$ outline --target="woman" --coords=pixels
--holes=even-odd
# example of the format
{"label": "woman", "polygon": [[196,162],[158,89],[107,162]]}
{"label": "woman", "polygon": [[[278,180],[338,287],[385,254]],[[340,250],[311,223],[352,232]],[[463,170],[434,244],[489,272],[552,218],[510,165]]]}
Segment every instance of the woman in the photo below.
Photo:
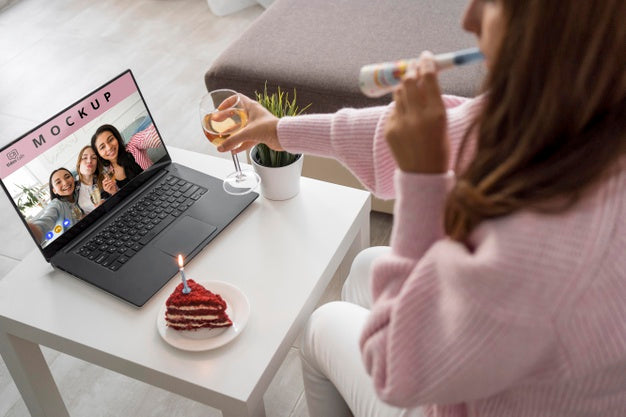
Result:
{"label": "woman", "polygon": [[311,115],[277,120],[251,100],[245,100],[250,114],[248,127],[224,142],[218,150],[247,149],[260,140],[273,148],[334,157],[345,163],[375,194],[396,199],[391,249],[370,249],[359,255],[344,286],[343,301],[324,305],[311,316],[301,348],[307,402],[310,416],[418,416],[424,412],[430,416],[623,416],[626,409],[626,256],[626,160],[625,153],[626,79],[624,47],[626,43],[626,3],[620,0],[596,2],[526,0],[470,0],[463,21],[464,28],[476,34],[489,71],[484,96],[471,100],[440,95],[432,54],[423,54],[417,67],[396,90],[391,106],[356,110],[346,108],[333,115]]}
{"label": "woman", "polygon": [[118,130],[112,125],[102,125],[96,131],[91,140],[91,147],[95,150],[102,165],[104,173],[103,186],[110,194],[114,194],[117,190],[125,185],[136,176],[144,170],[141,167],[135,160],[132,154],[126,150],[122,137]]}
{"label": "woman", "polygon": [[108,198],[111,194],[115,192],[115,187],[110,182],[106,191],[103,185],[103,180],[104,176],[101,172],[101,165],[95,152],[91,146],[87,145],[79,152],[76,164],[76,170],[78,173],[78,204],[86,215],[88,214],[101,204],[104,199]]}
{"label": "woman", "polygon": [[51,241],[78,222],[84,215],[84,213],[77,203],[77,198],[76,183],[71,172],[64,168],[59,168],[52,172],[49,179],[49,189],[51,200],[47,205],[41,215],[27,223],[27,224],[37,240],[44,246]]}

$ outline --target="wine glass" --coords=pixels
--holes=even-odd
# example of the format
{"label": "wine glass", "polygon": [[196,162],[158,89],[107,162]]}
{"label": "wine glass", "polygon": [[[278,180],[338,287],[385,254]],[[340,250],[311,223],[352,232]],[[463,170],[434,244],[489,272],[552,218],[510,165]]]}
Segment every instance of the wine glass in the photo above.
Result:
{"label": "wine glass", "polygon": [[94,184],[90,187],[89,192],[90,198],[94,206],[98,206],[101,200],[101,193],[98,184]]}
{"label": "wine glass", "polygon": [[115,182],[116,180],[115,171],[112,165],[107,165],[109,166],[104,166],[103,171],[104,178],[114,181],[115,189],[116,191],[118,188]]}
{"label": "wine glass", "polygon": [[[240,97],[237,92],[227,89],[218,89],[210,92],[203,96],[200,102],[199,107],[201,122],[205,136],[213,145],[218,146],[231,135],[246,126],[248,119],[248,114]],[[259,185],[261,179],[254,171],[247,169],[242,171],[235,149],[231,153],[236,171],[228,175],[223,182],[223,188],[228,194],[241,195],[249,193]]]}
{"label": "wine glass", "polygon": [[115,180],[115,173],[114,169],[112,165],[107,165],[109,166],[105,166],[103,170],[103,175],[104,173],[105,177],[111,180]]}

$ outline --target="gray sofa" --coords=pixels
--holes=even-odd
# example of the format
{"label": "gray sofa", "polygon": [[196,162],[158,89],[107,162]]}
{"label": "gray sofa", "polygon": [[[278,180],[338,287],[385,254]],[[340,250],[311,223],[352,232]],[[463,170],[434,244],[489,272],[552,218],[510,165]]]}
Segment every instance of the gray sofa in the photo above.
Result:
{"label": "gray sofa", "polygon": [[[476,42],[472,35],[465,33],[460,26],[464,2],[448,0],[390,0],[378,1],[346,0],[275,0],[273,4],[236,40],[216,59],[205,75],[206,89],[231,88],[252,97],[256,91],[261,91],[266,81],[271,92],[278,86],[288,91],[296,88],[300,105],[312,104],[308,112],[333,112],[344,107],[363,107],[389,103],[390,96],[374,99],[365,97],[358,88],[359,68],[365,64],[418,56],[422,50],[428,49],[436,53],[447,52],[474,46]],[[473,65],[440,73],[440,83],[444,93],[466,96],[475,96],[483,76],[481,66]],[[304,175],[352,186],[359,186],[358,181],[336,162],[318,158],[306,157],[303,170]],[[390,205],[375,201],[374,209],[390,211]]]}

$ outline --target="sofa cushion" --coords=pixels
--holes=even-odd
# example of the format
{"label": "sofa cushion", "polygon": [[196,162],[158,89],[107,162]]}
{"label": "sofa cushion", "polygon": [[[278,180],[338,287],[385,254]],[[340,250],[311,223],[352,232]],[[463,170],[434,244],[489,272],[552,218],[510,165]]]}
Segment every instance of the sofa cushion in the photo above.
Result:
{"label": "sofa cushion", "polygon": [[[267,80],[270,91],[279,85],[286,90],[297,89],[298,102],[304,105],[312,103],[309,112],[331,112],[347,106],[360,107],[389,103],[390,96],[374,99],[365,97],[358,88],[358,74],[361,66],[371,63],[418,56],[422,50],[428,49],[435,53],[448,52],[473,46],[477,41],[459,27],[464,5],[454,0],[415,0],[371,2],[352,0],[321,2],[306,0],[276,0],[214,63],[205,75],[207,89],[231,88],[250,96],[261,90]],[[443,72],[440,76],[442,92],[466,96],[475,95],[482,79],[480,66],[473,65]]]}

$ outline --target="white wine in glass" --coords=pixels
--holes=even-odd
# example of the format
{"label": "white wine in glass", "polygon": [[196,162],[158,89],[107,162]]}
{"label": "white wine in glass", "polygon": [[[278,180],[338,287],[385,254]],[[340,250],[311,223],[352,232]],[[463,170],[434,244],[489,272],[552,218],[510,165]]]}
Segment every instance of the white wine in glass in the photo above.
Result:
{"label": "white wine in glass", "polygon": [[[218,146],[230,136],[246,126],[248,119],[248,114],[237,92],[226,89],[210,91],[201,100],[199,106],[200,116],[204,134],[213,145]],[[253,170],[242,170],[235,150],[231,152],[236,171],[230,174],[224,179],[223,187],[226,192],[233,195],[241,195],[249,193],[259,185],[261,179]]]}
{"label": "white wine in glass", "polygon": [[94,184],[90,187],[89,191],[90,199],[94,206],[98,206],[100,203],[102,198],[101,197],[101,193],[98,184]]}
{"label": "white wine in glass", "polygon": [[[203,130],[207,138],[213,145],[218,146],[227,138],[232,134],[246,126],[248,117],[245,110],[233,109],[232,110],[220,111],[214,113],[206,114],[202,122],[203,124]],[[208,132],[215,132],[218,134],[216,135]]]}

